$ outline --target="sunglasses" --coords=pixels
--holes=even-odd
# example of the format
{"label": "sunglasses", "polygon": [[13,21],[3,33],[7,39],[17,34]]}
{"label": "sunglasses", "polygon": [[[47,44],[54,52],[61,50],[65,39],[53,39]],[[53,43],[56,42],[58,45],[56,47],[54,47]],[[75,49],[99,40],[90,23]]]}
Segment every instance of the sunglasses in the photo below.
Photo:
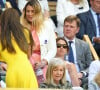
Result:
{"label": "sunglasses", "polygon": [[65,49],[69,47],[65,44],[57,44],[57,48],[59,48],[63,47]]}

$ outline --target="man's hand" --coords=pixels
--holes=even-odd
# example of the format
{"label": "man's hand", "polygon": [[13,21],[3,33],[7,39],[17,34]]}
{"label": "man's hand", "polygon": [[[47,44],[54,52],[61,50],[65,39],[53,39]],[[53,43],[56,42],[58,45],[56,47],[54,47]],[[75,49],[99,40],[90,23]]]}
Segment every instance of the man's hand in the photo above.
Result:
{"label": "man's hand", "polygon": [[93,40],[95,43],[100,43],[100,37],[94,37]]}

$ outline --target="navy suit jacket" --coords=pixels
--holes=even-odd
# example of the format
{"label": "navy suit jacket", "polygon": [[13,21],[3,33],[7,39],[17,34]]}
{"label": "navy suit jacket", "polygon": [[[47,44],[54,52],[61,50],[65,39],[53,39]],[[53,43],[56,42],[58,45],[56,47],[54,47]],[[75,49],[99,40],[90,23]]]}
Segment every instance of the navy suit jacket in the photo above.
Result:
{"label": "navy suit jacket", "polygon": [[[84,13],[80,13],[82,14],[77,15],[80,19],[81,21],[80,30],[78,34],[77,33],[77,38],[83,39],[83,35],[85,34],[89,36],[89,37],[92,42],[93,37],[96,37],[96,25],[92,14],[90,10]],[[94,43],[94,47],[99,56],[100,56],[100,44],[98,43],[91,42]]]}
{"label": "navy suit jacket", "polygon": [[89,11],[78,15],[78,17],[79,17],[81,21],[80,30],[78,34],[77,35],[78,38],[82,39],[84,34],[87,34],[90,38],[92,42],[92,38],[96,36],[96,25],[92,14],[90,10]]}

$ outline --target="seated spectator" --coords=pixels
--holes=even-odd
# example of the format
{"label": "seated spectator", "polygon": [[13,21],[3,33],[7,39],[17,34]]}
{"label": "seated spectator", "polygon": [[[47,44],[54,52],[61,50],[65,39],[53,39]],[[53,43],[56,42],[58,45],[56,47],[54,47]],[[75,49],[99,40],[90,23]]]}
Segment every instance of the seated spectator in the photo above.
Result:
{"label": "seated spectator", "polygon": [[64,89],[71,89],[72,87],[70,83],[67,81],[66,83],[66,68],[65,64],[63,60],[59,58],[52,58],[54,59],[50,60],[50,63],[49,63],[46,75],[46,81],[44,83],[40,84],[40,88],[49,88]]}
{"label": "seated spectator", "polygon": [[58,23],[56,32],[58,33],[58,36],[64,36],[63,31],[63,24],[65,17],[69,16],[70,15],[77,15],[77,14],[85,12],[89,10],[89,8],[88,1],[86,0],[61,0],[63,1],[59,0],[57,2],[56,15],[57,13],[57,23]]}
{"label": "seated spectator", "polygon": [[100,68],[99,71],[96,75],[94,79],[90,82],[89,87],[89,89],[87,90],[100,90]]}
{"label": "seated spectator", "polygon": [[86,34],[88,35],[91,41],[92,42],[95,49],[99,57],[100,57],[100,0],[90,0],[91,7],[88,12],[83,13],[78,15],[79,19],[80,17],[81,23],[79,33],[77,35],[78,38],[83,39],[83,35]]}
{"label": "seated spectator", "polygon": [[84,41],[77,38],[76,39],[76,34],[79,32],[80,22],[79,18],[76,16],[71,15],[71,16],[66,17],[64,21],[64,27],[63,31],[64,33],[64,37],[67,42],[69,46],[69,50],[68,61],[74,63],[77,69],[79,79],[80,79],[82,83],[81,86],[86,89],[88,84],[88,69],[91,62],[93,60],[92,57],[90,49],[88,43],[84,42]]}
{"label": "seated spectator", "polygon": [[[56,40],[57,48],[57,52],[56,57],[62,58],[65,62],[66,64],[66,70],[67,68],[66,73],[66,79],[72,83],[72,86],[80,86],[79,83],[78,74],[76,68],[74,64],[69,62],[68,60],[68,56],[69,50],[68,44],[64,38],[60,37],[59,36]],[[66,57],[67,57],[67,58],[66,59]]]}
{"label": "seated spectator", "polygon": [[57,51],[56,56],[57,57],[59,57],[63,59],[64,60],[65,59],[66,61],[66,57],[68,54],[69,49],[68,44],[64,38],[63,37],[60,37],[56,38]]}

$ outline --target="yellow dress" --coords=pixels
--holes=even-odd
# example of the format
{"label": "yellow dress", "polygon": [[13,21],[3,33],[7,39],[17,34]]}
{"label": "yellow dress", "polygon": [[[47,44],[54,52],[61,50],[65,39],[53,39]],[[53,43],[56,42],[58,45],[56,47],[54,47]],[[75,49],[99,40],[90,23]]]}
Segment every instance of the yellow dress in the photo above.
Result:
{"label": "yellow dress", "polygon": [[36,78],[36,77],[32,68],[32,65],[31,65],[29,60],[28,59],[27,55],[19,48],[14,39],[12,39],[12,43],[16,51],[16,53],[14,54],[9,53],[6,49],[3,51],[2,50],[1,51],[2,47],[0,42],[0,61],[6,62],[7,64],[7,68],[6,79],[6,83],[7,87],[16,88],[33,88],[37,89],[38,88],[38,84]]}

